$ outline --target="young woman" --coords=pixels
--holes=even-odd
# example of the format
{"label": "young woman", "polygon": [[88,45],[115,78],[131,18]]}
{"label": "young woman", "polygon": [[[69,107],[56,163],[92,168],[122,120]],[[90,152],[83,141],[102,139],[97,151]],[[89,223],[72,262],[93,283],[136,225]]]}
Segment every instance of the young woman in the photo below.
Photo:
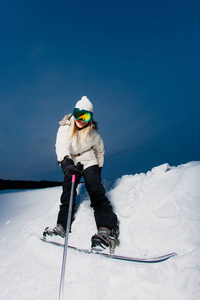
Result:
{"label": "young woman", "polygon": [[98,233],[91,237],[92,245],[92,249],[101,250],[109,247],[112,252],[118,243],[118,237],[119,233],[118,222],[116,214],[113,212],[112,207],[108,199],[105,195],[105,190],[101,182],[101,171],[104,161],[104,146],[103,141],[100,135],[97,131],[97,123],[92,119],[93,115],[93,105],[85,95],[76,104],[73,113],[64,117],[60,124],[56,141],[56,151],[58,162],[61,166],[64,174],[63,193],[62,191],[60,210],[58,214],[57,225],[52,229],[46,228],[43,234],[47,237],[49,235],[58,235],[65,238],[65,234],[69,205],[72,174],[76,174],[75,191],[72,214],[72,221],[73,217],[75,204],[76,189],[82,176],[84,177],[85,185],[91,201],[91,206],[94,210],[94,215]]}

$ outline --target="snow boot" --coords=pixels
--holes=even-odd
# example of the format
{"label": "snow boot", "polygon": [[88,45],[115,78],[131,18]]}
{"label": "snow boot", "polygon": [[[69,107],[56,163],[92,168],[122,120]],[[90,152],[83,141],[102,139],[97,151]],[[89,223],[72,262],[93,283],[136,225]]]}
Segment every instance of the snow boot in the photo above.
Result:
{"label": "snow boot", "polygon": [[65,231],[62,225],[58,224],[52,229],[48,227],[46,227],[43,233],[43,237],[46,238],[48,236],[59,236],[63,238],[65,237]]}
{"label": "snow boot", "polygon": [[92,250],[99,251],[101,251],[109,247],[110,251],[110,253],[114,253],[116,246],[119,246],[119,242],[118,238],[119,232],[118,230],[112,230],[112,231],[107,228],[103,227],[100,227],[97,234],[96,234],[91,238],[92,246],[91,245]]}

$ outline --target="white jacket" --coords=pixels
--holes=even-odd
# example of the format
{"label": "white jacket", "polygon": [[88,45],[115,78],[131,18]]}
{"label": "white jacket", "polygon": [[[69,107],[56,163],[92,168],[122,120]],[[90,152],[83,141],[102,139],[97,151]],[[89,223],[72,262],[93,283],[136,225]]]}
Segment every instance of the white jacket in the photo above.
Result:
{"label": "white jacket", "polygon": [[80,136],[80,131],[78,135],[78,138],[74,137],[70,142],[69,137],[71,132],[70,115],[66,115],[60,123],[60,126],[57,133],[56,144],[56,150],[57,158],[58,162],[61,162],[65,156],[68,156],[74,161],[75,165],[79,162],[84,165],[84,169],[94,165],[99,165],[97,166],[102,167],[104,162],[104,144],[102,139],[100,135],[97,131],[97,126],[93,122],[87,137],[86,143],[82,140]]}

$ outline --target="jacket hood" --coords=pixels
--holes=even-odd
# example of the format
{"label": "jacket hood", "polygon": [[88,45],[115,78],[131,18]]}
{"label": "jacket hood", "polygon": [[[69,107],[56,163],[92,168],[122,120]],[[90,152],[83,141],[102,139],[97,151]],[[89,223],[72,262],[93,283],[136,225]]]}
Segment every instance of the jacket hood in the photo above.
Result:
{"label": "jacket hood", "polygon": [[[67,116],[66,114],[60,122],[59,121],[60,126],[70,125],[71,123],[71,118],[74,118],[72,114],[67,114]],[[94,130],[98,130],[98,125],[96,121],[92,120],[90,122],[90,127],[96,129]]]}

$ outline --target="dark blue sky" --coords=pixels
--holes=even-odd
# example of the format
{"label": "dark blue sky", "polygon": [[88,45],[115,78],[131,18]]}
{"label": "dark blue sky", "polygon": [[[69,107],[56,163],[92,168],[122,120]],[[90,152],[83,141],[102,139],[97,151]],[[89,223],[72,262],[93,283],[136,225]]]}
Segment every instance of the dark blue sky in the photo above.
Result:
{"label": "dark blue sky", "polygon": [[94,119],[99,123],[100,133],[104,140],[106,151],[103,178],[115,178],[123,175],[149,171],[153,167],[167,162],[171,165],[177,165],[193,160],[200,160],[200,19],[200,1],[154,0],[123,1],[111,0],[73,1],[61,0],[19,1],[0,0],[0,126],[0,178],[5,179],[52,180],[63,180],[62,172],[56,164],[55,143],[59,120],[66,114],[71,112],[76,102],[85,94],[94,104]]}

